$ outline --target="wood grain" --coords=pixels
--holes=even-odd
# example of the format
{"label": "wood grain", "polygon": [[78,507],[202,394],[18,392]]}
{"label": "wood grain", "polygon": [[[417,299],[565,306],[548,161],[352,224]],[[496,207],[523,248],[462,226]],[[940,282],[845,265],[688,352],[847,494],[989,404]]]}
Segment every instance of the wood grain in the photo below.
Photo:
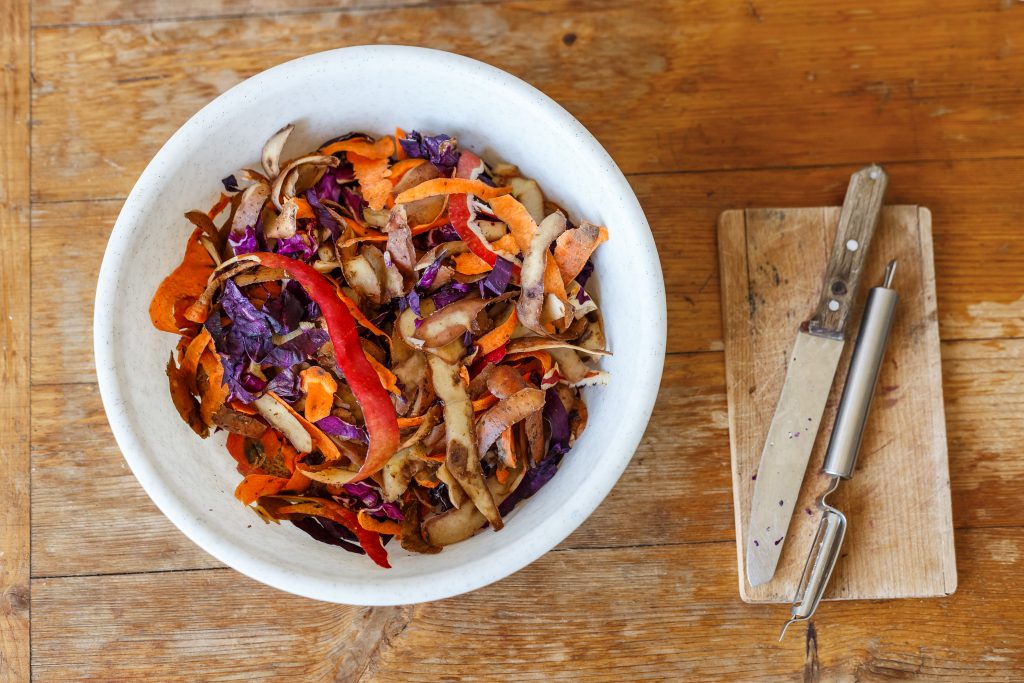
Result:
{"label": "wood grain", "polygon": [[[1024,120],[1017,75],[1024,69],[1024,53],[1013,42],[1024,30],[1024,11],[1018,3],[912,0],[855,10],[814,0],[738,2],[647,0],[555,1],[392,8],[346,13],[335,12],[41,29],[36,32],[33,142],[38,150],[32,196],[43,201],[125,196],[146,163],[173,131],[200,107],[238,81],[272,65],[311,52],[353,44],[392,42],[448,49],[492,63],[530,81],[569,109],[602,140],[626,173],[945,159],[1024,155]],[[116,91],[117,107],[107,105]]]}
{"label": "wood grain", "polygon": [[[879,381],[879,398],[873,405],[853,480],[843,483],[829,501],[850,519],[840,558],[825,597],[843,599],[946,596],[956,589],[956,571],[940,366],[940,351],[934,295],[930,212],[913,206],[885,207],[866,259],[863,291],[880,282],[887,261],[897,259],[900,277],[894,286],[901,298]],[[723,310],[727,311],[725,349],[730,415],[730,432],[741,596],[748,602],[791,602],[820,522],[817,501],[831,480],[820,471],[853,344],[847,343],[826,408],[789,529],[771,530],[785,540],[775,577],[755,588],[746,583],[745,551],[750,531],[748,521],[764,439],[785,377],[787,356],[797,328],[812,311],[822,286],[828,253],[833,253],[841,209],[835,208],[771,209],[726,212],[719,227],[721,270],[730,273],[729,286],[723,290]],[[866,292],[857,294],[848,337],[854,339]],[[795,425],[789,438],[808,438],[807,431]]]}
{"label": "wood grain", "polygon": [[30,337],[29,281],[30,251],[27,236],[30,224],[29,189],[30,154],[29,145],[30,70],[29,6],[27,1],[15,0],[0,6],[0,108],[0,681],[26,680],[29,674],[30,479],[29,448],[30,413],[29,409],[30,381],[29,343]]}
{"label": "wood grain", "polygon": [[406,608],[357,608],[328,605],[279,593],[228,570],[35,580],[32,587],[36,613],[34,675],[46,681],[91,681],[118,677],[167,681],[351,681],[496,681],[795,680],[814,670],[811,680],[872,681],[915,677],[950,680],[1010,680],[1024,675],[1024,633],[982,615],[1015,614],[1024,584],[1014,559],[1024,553],[1024,533],[1019,528],[964,531],[957,539],[962,565],[963,590],[946,600],[862,601],[824,604],[815,621],[815,637],[806,639],[801,625],[781,644],[775,640],[787,610],[742,604],[735,597],[735,583],[729,572],[704,569],[731,565],[731,542],[643,548],[554,551],[505,581],[457,598]]}
{"label": "wood grain", "polygon": [[[945,340],[1024,336],[1024,242],[1007,234],[1007,226],[1024,225],[1024,203],[1016,200],[1024,183],[1024,159],[995,162],[915,163],[894,167],[889,196],[895,202],[926,197],[934,213],[936,272],[940,333]],[[657,241],[666,283],[669,318],[668,352],[716,351],[722,348],[719,277],[716,252],[715,221],[722,211],[736,206],[828,204],[841,203],[849,170],[828,168],[634,176],[630,181],[644,208]],[[33,383],[51,384],[93,380],[91,333],[94,286],[106,241],[121,205],[120,201],[36,203],[33,209],[32,264],[40,276],[33,281]],[[73,263],[56,278],[51,275],[54,257]],[[971,178],[970,190],[961,180]],[[183,220],[182,233],[189,229]]]}
{"label": "wood grain", "polygon": [[946,401],[946,417],[949,448],[950,475],[953,493],[954,522],[957,527],[1020,525],[1024,520],[1017,510],[1024,510],[1024,488],[1020,484],[1024,476],[1024,434],[1019,416],[1024,415],[1024,340],[995,340],[976,343],[943,344],[943,388]]}
{"label": "wood grain", "polygon": [[142,575],[36,580],[32,589],[40,607],[35,620],[35,653],[33,677],[48,681],[130,680],[193,681],[293,680],[310,681],[335,680],[333,674],[349,656],[356,656],[355,647],[380,634],[381,615],[371,610],[332,605],[289,596],[251,580],[229,569]]}
{"label": "wood grain", "polygon": [[163,571],[223,566],[180,533],[149,499],[128,468],[110,432],[95,383],[37,386],[32,393],[32,466],[33,470],[32,505],[32,575],[36,577],[123,572]]}
{"label": "wood grain", "polygon": [[[178,0],[174,2],[162,2],[158,0],[99,0],[84,2],[77,0],[42,0],[32,3],[32,26],[77,25],[106,22],[119,24],[151,20],[179,20],[192,18],[209,19],[213,18],[234,19],[259,15],[299,14],[320,11],[334,11],[341,12],[362,11],[368,3],[362,0],[295,0],[284,6],[273,0]],[[372,0],[371,6],[377,10],[414,5],[418,6],[456,4],[461,0]],[[498,0],[476,0],[483,3]]]}
{"label": "wood grain", "polygon": [[[95,382],[95,370],[91,342],[95,287],[104,250],[122,202],[75,202],[33,206],[32,268],[39,276],[33,279],[32,321],[34,333],[32,356],[32,382],[36,384]],[[53,270],[56,262],[64,264],[59,275]]]}

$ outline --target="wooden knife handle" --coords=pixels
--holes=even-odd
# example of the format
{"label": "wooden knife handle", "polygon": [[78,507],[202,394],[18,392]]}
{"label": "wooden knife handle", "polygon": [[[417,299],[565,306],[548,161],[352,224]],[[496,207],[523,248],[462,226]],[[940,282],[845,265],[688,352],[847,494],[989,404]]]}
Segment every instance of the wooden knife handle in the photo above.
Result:
{"label": "wooden knife handle", "polygon": [[810,334],[841,339],[845,338],[845,329],[856,298],[870,243],[879,219],[888,182],[888,175],[880,166],[870,165],[852,175],[844,201],[830,258],[828,264],[821,296],[814,315],[807,326]]}

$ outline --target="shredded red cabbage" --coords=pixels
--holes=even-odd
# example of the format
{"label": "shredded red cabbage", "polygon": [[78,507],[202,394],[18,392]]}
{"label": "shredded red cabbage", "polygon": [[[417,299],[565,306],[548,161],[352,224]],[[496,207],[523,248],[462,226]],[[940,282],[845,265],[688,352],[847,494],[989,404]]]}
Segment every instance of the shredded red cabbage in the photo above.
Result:
{"label": "shredded red cabbage", "polygon": [[328,544],[337,546],[353,553],[362,555],[366,552],[358,545],[358,541],[354,534],[345,527],[330,520],[318,517],[310,516],[291,520],[294,525],[316,540]]}
{"label": "shredded red cabbage", "polygon": [[273,392],[286,401],[290,403],[296,401],[301,395],[299,379],[297,375],[289,368],[285,368],[277,373],[277,375],[266,385],[266,391]]}
{"label": "shredded red cabbage", "polygon": [[502,516],[508,515],[518,503],[534,495],[547,483],[551,480],[557,471],[561,456],[549,455],[536,466],[528,471],[524,476],[518,487],[502,503],[499,507],[499,511]]}
{"label": "shredded red cabbage", "polygon": [[262,391],[265,387],[265,382],[254,376],[248,374],[249,360],[243,355],[234,355],[219,352],[218,354],[224,371],[224,381],[229,386],[229,400],[238,400],[246,404],[253,402],[256,398],[256,394]]}
{"label": "shredded red cabbage", "polygon": [[342,489],[350,496],[360,501],[366,507],[372,507],[380,504],[381,498],[379,491],[364,481],[359,482],[343,484]]}
{"label": "shredded red cabbage", "polygon": [[399,298],[398,303],[399,310],[403,311],[407,308],[411,308],[417,317],[422,317],[421,306],[421,300],[419,294],[415,288],[403,297]]}
{"label": "shredded red cabbage", "polygon": [[437,228],[432,229],[427,233],[426,248],[431,249],[442,243],[457,241],[461,239],[451,223],[447,223]]}
{"label": "shredded red cabbage", "polygon": [[416,286],[421,291],[426,291],[432,286],[442,264],[445,259],[443,257],[436,260],[425,269]]}
{"label": "shredded red cabbage", "polygon": [[406,154],[411,157],[426,159],[432,163],[444,174],[450,175],[452,169],[457,165],[460,155],[457,149],[457,141],[448,135],[424,136],[417,131],[413,131],[405,137],[398,140]]}
{"label": "shredded red cabbage", "polygon": [[485,296],[484,289],[489,290],[495,297],[504,294],[511,281],[514,264],[510,261],[504,258],[499,257],[495,261],[493,268],[486,278],[482,280],[481,291],[481,296]]}
{"label": "shredded red cabbage", "polygon": [[435,310],[439,310],[450,304],[463,298],[468,294],[472,286],[468,284],[455,282],[446,285],[433,295],[432,299],[435,305]]}
{"label": "shredded red cabbage", "polygon": [[271,334],[281,334],[285,331],[278,321],[264,311],[257,309],[239,289],[233,280],[228,279],[225,284],[220,300],[224,312],[233,322],[227,334],[229,338],[239,338],[251,358],[259,358],[256,349],[264,350],[270,343]]}
{"label": "shredded red cabbage", "polygon": [[257,233],[254,227],[247,225],[241,233],[234,231],[229,232],[228,237],[228,243],[232,250],[235,256],[255,252],[260,250],[260,246],[257,240]]}
{"label": "shredded red cabbage", "polygon": [[279,296],[269,298],[264,305],[263,310],[277,320],[285,332],[292,332],[303,319],[307,311],[305,304],[286,286]]}
{"label": "shredded red cabbage", "polygon": [[367,508],[367,512],[372,515],[388,518],[400,522],[404,520],[404,517],[401,512],[399,507],[394,503],[385,501],[373,508]]}
{"label": "shredded red cabbage", "polygon": [[368,443],[368,436],[365,430],[354,425],[347,423],[338,416],[330,415],[316,422],[316,426],[321,429],[324,433],[357,442]]}
{"label": "shredded red cabbage", "polygon": [[354,174],[352,165],[347,162],[336,167],[327,169],[321,178],[311,190],[318,201],[327,200],[338,203],[341,192],[341,188],[340,183],[350,181],[354,179]]}
{"label": "shredded red cabbage", "polygon": [[300,260],[308,262],[316,253],[318,246],[315,239],[311,234],[298,230],[295,234],[287,238],[278,240],[275,252],[283,255],[287,255]]}
{"label": "shredded red cabbage", "polygon": [[342,485],[345,497],[357,503],[356,509],[363,509],[372,515],[387,517],[396,521],[402,521],[404,518],[398,506],[384,500],[380,491],[364,481]]}
{"label": "shredded red cabbage", "polygon": [[289,368],[314,356],[323,345],[331,340],[327,331],[319,328],[312,328],[305,331],[286,342],[275,347],[260,359],[260,363],[272,365],[283,368]]}
{"label": "shredded red cabbage", "polygon": [[333,239],[336,240],[343,234],[343,228],[320,202],[323,197],[318,196],[318,193],[311,189],[306,194],[307,201],[313,210],[319,224],[330,232]]}
{"label": "shredded red cabbage", "polygon": [[548,388],[543,413],[544,419],[548,422],[551,432],[547,455],[540,463],[525,474],[521,483],[499,507],[500,515],[507,515],[519,502],[533,496],[554,477],[563,456],[569,449],[570,428],[568,414],[556,390]]}
{"label": "shredded red cabbage", "polygon": [[561,456],[569,450],[570,428],[568,414],[556,390],[552,388],[546,391],[546,399],[543,411],[543,416],[550,426],[550,439],[548,447],[548,457],[553,455]]}
{"label": "shredded red cabbage", "polygon": [[347,187],[341,187],[341,200],[340,204],[348,209],[354,219],[361,222],[363,219],[363,211],[367,204],[359,194],[357,194]]}
{"label": "shredded red cabbage", "polygon": [[300,283],[294,280],[288,280],[283,289],[300,302],[304,309],[302,321],[314,321],[321,317],[321,312],[319,307],[309,296]]}
{"label": "shredded red cabbage", "polygon": [[240,381],[241,385],[249,392],[256,394],[263,392],[267,388],[268,381],[248,372],[243,372]]}
{"label": "shredded red cabbage", "polygon": [[[211,315],[205,323],[220,357],[230,397],[248,403],[255,401],[255,394],[265,390],[272,390],[284,396],[283,392],[294,400],[299,396],[291,377],[278,375],[281,379],[269,386],[262,386],[260,380],[248,372],[249,363],[253,361],[285,370],[314,356],[321,346],[329,341],[329,334],[324,330],[315,327],[305,331],[281,345],[273,346],[272,335],[286,333],[286,325],[272,314],[278,305],[257,309],[232,281],[227,280],[219,301],[224,312],[233,323],[225,329],[219,314]],[[285,290],[280,298],[285,299]]]}

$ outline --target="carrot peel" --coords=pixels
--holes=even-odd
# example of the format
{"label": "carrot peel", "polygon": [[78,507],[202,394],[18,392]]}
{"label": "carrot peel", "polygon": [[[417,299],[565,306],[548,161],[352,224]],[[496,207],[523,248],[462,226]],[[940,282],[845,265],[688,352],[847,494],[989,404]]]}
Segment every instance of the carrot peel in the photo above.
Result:
{"label": "carrot peel", "polygon": [[306,420],[310,422],[316,422],[328,416],[333,406],[333,399],[338,387],[335,378],[319,366],[311,366],[300,373],[301,390],[306,394],[304,413]]}

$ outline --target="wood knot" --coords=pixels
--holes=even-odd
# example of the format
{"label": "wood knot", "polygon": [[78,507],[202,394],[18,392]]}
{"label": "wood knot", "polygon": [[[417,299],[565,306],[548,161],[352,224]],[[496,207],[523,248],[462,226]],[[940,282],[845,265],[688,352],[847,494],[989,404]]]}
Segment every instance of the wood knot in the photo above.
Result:
{"label": "wood knot", "polygon": [[4,614],[15,614],[28,612],[30,603],[30,591],[27,585],[14,585],[7,588],[3,594],[3,600],[0,604]]}
{"label": "wood knot", "polygon": [[563,35],[562,41],[567,47],[572,45],[577,41],[577,37],[575,33],[570,32]]}

